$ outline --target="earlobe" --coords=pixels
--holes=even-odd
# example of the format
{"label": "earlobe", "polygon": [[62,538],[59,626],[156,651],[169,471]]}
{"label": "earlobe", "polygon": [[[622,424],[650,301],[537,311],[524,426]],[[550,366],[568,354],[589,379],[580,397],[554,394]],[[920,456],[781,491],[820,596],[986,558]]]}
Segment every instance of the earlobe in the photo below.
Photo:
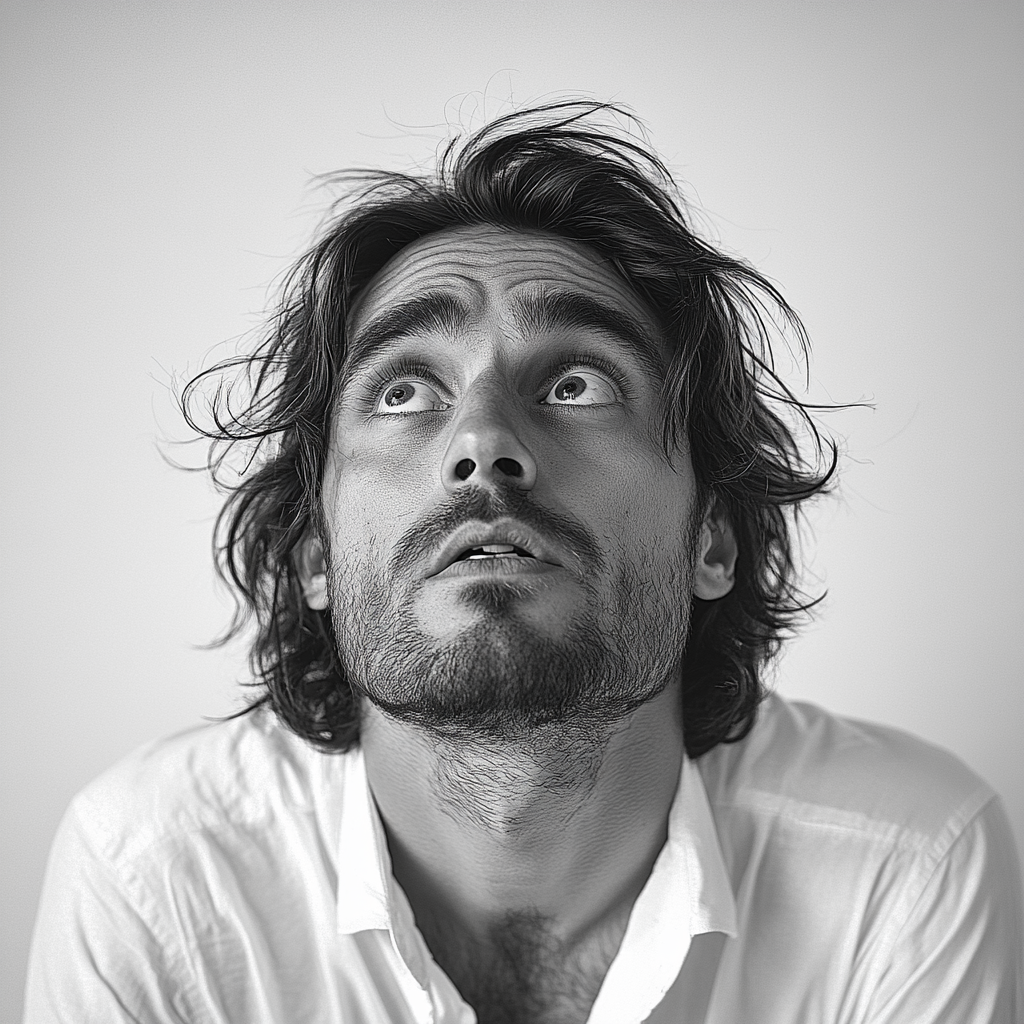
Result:
{"label": "earlobe", "polygon": [[717,504],[713,504],[701,525],[700,541],[694,579],[694,596],[703,600],[716,600],[725,596],[732,590],[735,582],[735,569],[738,552],[734,534],[726,516]]}
{"label": "earlobe", "polygon": [[297,566],[304,597],[308,607],[313,610],[322,611],[328,608],[328,600],[326,566],[322,542],[317,538],[309,538],[301,542],[297,555]]}

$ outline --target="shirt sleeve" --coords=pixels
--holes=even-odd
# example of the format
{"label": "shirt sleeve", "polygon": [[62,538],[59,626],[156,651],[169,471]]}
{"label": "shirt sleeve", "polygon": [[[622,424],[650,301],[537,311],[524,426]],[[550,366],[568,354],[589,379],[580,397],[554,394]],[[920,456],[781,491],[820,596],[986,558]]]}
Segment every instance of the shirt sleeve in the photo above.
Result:
{"label": "shirt sleeve", "polygon": [[25,1000],[24,1024],[184,1024],[188,1017],[182,1013],[172,967],[167,962],[166,942],[161,941],[139,911],[130,886],[103,857],[76,801],[61,822],[49,858],[31,948]]}
{"label": "shirt sleeve", "polygon": [[870,1024],[1012,1024],[1024,1020],[1024,925],[1022,921],[1021,875],[1010,824],[999,800],[995,797],[982,808],[935,866],[912,910],[895,937],[867,1019]]}

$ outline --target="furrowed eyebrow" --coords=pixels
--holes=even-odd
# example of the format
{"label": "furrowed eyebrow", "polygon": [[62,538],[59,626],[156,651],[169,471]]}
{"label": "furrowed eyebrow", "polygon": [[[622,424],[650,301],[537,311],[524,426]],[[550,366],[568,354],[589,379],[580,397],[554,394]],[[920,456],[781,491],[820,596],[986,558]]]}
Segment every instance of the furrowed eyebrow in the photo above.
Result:
{"label": "furrowed eyebrow", "polygon": [[550,291],[536,290],[514,297],[511,306],[512,317],[521,331],[538,333],[555,329],[580,329],[597,331],[608,336],[621,348],[638,359],[649,374],[656,379],[661,379],[665,371],[664,358],[650,328],[637,318],[591,296],[572,291]]}
{"label": "furrowed eyebrow", "polygon": [[464,302],[449,292],[432,291],[393,306],[371,321],[352,339],[346,359],[349,373],[375,354],[403,338],[429,331],[453,334],[470,319],[470,311]]}

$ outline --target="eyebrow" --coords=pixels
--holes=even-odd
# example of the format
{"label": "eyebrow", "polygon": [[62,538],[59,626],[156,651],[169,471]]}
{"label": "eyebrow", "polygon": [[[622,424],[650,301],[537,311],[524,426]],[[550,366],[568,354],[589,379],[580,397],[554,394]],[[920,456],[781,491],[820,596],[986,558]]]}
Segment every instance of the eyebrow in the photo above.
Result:
{"label": "eyebrow", "polygon": [[[645,370],[655,379],[660,379],[664,372],[664,357],[651,329],[639,319],[610,304],[576,291],[553,291],[537,288],[513,296],[511,303],[511,317],[516,326],[525,333],[541,333],[555,329],[592,330],[607,336],[625,352],[637,358]],[[350,373],[371,356],[404,338],[431,331],[452,335],[472,319],[472,311],[464,301],[450,292],[437,290],[400,302],[372,320],[351,339],[346,361]]]}
{"label": "eyebrow", "polygon": [[514,296],[511,305],[512,318],[521,331],[539,333],[553,329],[592,330],[606,335],[621,348],[638,358],[646,371],[658,380],[665,372],[664,358],[653,331],[639,319],[614,306],[588,295],[574,291],[552,291],[538,289]]}
{"label": "eyebrow", "polygon": [[420,296],[398,303],[374,319],[351,340],[345,362],[353,369],[375,353],[404,338],[430,331],[453,334],[471,319],[471,310],[461,299],[447,291],[430,291]]}

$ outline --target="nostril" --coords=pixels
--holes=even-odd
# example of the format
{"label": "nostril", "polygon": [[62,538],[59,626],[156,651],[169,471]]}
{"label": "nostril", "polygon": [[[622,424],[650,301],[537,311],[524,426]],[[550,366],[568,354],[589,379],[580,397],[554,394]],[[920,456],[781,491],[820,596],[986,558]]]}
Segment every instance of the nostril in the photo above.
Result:
{"label": "nostril", "polygon": [[459,480],[464,481],[475,471],[475,464],[472,460],[467,458],[459,461],[455,467],[455,473]]}
{"label": "nostril", "polygon": [[507,458],[500,458],[495,461],[494,466],[505,476],[517,478],[523,476],[523,467],[518,461]]}

